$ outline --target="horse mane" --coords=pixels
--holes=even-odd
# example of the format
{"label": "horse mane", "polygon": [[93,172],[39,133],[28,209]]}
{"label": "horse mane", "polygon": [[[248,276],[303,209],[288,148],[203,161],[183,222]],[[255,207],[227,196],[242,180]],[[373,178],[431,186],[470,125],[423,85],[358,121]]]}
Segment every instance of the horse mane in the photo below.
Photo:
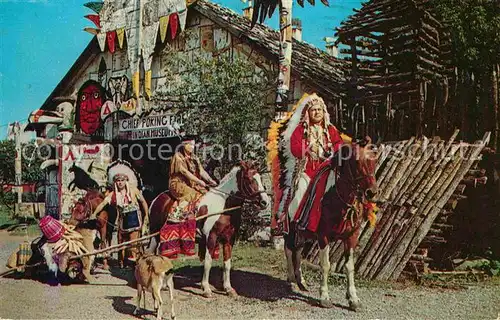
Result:
{"label": "horse mane", "polygon": [[241,166],[237,165],[238,166],[234,166],[229,173],[226,174],[221,180],[219,184],[220,186],[224,185],[230,180],[234,179],[237,173],[241,168]]}

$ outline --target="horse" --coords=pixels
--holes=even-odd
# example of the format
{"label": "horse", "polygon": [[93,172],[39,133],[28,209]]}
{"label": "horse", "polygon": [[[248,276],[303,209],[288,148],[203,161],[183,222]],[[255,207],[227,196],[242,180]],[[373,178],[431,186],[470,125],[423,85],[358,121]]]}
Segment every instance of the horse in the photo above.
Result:
{"label": "horse", "polygon": [[[225,214],[215,214],[226,209],[242,205],[246,202],[250,203],[258,209],[263,210],[269,206],[270,200],[263,186],[261,178],[254,163],[241,161],[239,165],[234,166],[230,172],[222,179],[218,187],[209,189],[201,198],[197,208],[203,214],[214,214],[197,222],[201,232],[201,238],[198,253],[204,267],[203,279],[201,283],[203,291],[203,296],[209,298],[212,294],[209,283],[210,271],[213,259],[217,259],[219,245],[222,244],[224,265],[223,282],[224,291],[231,296],[237,295],[230,282],[231,257],[232,251],[241,222],[241,210],[235,210]],[[164,192],[156,197],[150,205],[150,233],[158,232],[165,223],[175,201],[168,193]],[[157,249],[158,236],[151,241],[148,252],[153,252]]]}
{"label": "horse", "polygon": [[[74,205],[71,211],[71,216],[69,223],[77,226],[88,219],[97,206],[104,200],[104,195],[96,190],[89,190],[84,197],[77,200]],[[96,226],[101,239],[100,248],[103,249],[111,245],[112,237],[114,226],[110,221],[116,221],[116,212],[105,209],[98,213]],[[109,267],[107,258],[103,257],[103,268],[107,270]],[[88,248],[86,249],[93,250],[93,248]]]}
{"label": "horse", "polygon": [[315,232],[310,231],[303,227],[299,227],[299,223],[295,221],[290,222],[290,228],[288,233],[284,235],[288,272],[288,281],[297,283],[300,290],[308,291],[301,273],[301,257],[305,238],[317,239],[320,250],[320,265],[322,273],[322,280],[320,290],[320,305],[327,307],[329,298],[328,283],[328,277],[330,270],[329,243],[336,240],[341,240],[344,246],[345,268],[347,279],[347,288],[346,297],[349,302],[349,307],[354,311],[361,306],[360,300],[357,295],[354,280],[354,250],[358,243],[358,239],[362,223],[367,219],[368,210],[363,210],[363,205],[374,199],[378,191],[375,177],[376,159],[376,148],[368,143],[372,141],[368,137],[366,145],[356,144],[342,146],[338,152],[324,170],[334,170],[336,178],[335,185],[326,191],[321,201],[320,217],[319,224]]}

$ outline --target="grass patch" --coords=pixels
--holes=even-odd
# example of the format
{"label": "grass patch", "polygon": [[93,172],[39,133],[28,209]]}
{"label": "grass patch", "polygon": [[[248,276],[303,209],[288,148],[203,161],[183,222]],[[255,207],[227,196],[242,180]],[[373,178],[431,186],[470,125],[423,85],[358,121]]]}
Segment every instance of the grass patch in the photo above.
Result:
{"label": "grass patch", "polygon": [[13,217],[14,215],[14,211],[10,209],[6,206],[4,205],[0,205],[0,229],[4,229],[8,227],[17,223],[19,222]]}
{"label": "grass patch", "polygon": [[[238,242],[233,248],[231,261],[232,261],[232,269],[250,269],[264,272],[269,275],[285,275],[285,258],[282,250],[276,250],[270,247],[257,247],[255,244],[247,242]],[[185,258],[181,255],[174,263],[175,270],[187,267],[199,267],[201,264],[197,256],[193,258]],[[223,267],[222,250],[222,246],[220,249],[220,258],[212,263],[212,267]]]}
{"label": "grass patch", "polygon": [[18,236],[22,236],[27,235],[30,237],[34,237],[40,235],[40,231],[38,226],[34,220],[29,219],[25,220],[25,219],[20,220],[14,217],[14,211],[6,206],[4,205],[0,205],[0,230],[4,230],[11,231],[10,235]]}

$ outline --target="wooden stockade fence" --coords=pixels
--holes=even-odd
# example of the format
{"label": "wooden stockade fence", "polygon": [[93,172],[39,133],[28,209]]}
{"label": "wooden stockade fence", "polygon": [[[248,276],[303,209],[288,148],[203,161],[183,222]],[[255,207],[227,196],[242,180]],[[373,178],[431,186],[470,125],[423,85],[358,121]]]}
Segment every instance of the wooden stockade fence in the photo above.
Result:
{"label": "wooden stockade fence", "polygon": [[[367,279],[394,280],[399,277],[409,262],[420,271],[430,260],[427,256],[427,249],[418,247],[422,244],[444,241],[439,235],[442,229],[447,229],[447,225],[435,218],[451,214],[467,185],[471,185],[471,176],[477,176],[480,171],[472,167],[480,160],[482,151],[489,142],[491,133],[486,133],[482,139],[473,144],[455,141],[458,134],[458,129],[447,142],[437,137],[431,140],[427,138],[417,139],[413,138],[395,143],[388,143],[381,146],[381,152],[376,170],[376,175],[379,186],[380,200],[385,201],[377,215],[377,223],[374,229],[365,224],[362,228],[356,254],[356,271],[359,276]],[[342,243],[338,241],[331,244],[330,258],[333,272],[341,273],[344,265]],[[319,249],[316,242],[303,253],[305,258],[314,265],[319,264]],[[472,184],[478,183],[476,179]]]}
{"label": "wooden stockade fence", "polygon": [[339,50],[351,63],[351,69],[347,99],[349,115],[341,115],[339,121],[355,135],[362,134],[381,136],[386,140],[397,140],[408,139],[413,133],[417,136],[451,135],[458,111],[450,105],[450,98],[456,90],[450,58],[451,44],[449,30],[436,18],[429,0],[369,0],[362,3],[362,7],[346,19],[337,30],[336,36],[344,49]]}

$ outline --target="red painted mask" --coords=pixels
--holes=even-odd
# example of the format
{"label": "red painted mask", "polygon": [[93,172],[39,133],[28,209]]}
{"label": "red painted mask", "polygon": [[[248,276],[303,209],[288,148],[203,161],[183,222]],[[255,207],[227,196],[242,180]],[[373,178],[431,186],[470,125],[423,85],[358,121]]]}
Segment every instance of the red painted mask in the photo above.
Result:
{"label": "red painted mask", "polygon": [[91,82],[83,85],[80,91],[79,96],[78,103],[79,111],[79,126],[84,133],[88,134],[92,134],[100,127],[101,123],[100,110],[104,102],[104,97],[103,95],[104,91],[100,85],[95,82]]}

